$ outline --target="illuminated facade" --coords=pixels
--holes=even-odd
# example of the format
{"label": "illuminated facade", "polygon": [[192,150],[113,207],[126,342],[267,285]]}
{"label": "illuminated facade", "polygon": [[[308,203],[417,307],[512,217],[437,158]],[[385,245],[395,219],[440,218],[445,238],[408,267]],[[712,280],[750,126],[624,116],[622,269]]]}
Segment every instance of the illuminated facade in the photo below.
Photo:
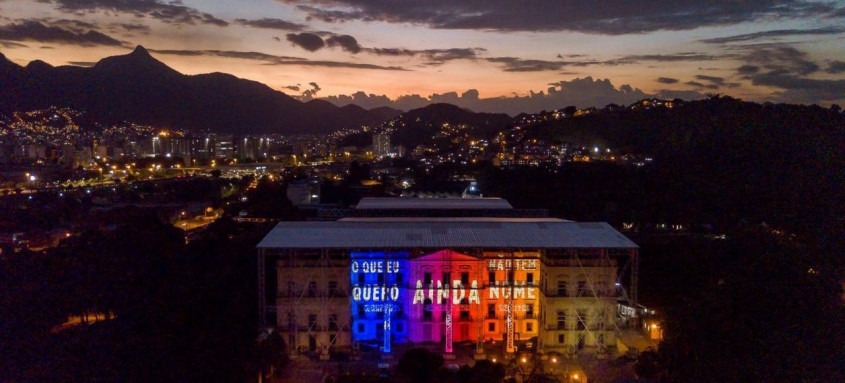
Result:
{"label": "illuminated facade", "polygon": [[623,324],[615,314],[618,300],[636,304],[637,246],[605,223],[580,223],[547,218],[481,217],[373,217],[343,219],[332,222],[282,222],[259,245],[259,290],[262,320],[286,334],[291,350],[313,350],[327,357],[330,350],[354,350],[365,345],[391,354],[394,345],[412,342],[440,345],[444,353],[451,353],[455,343],[468,341],[479,345],[498,344],[507,352],[514,352],[529,343],[541,351],[571,352],[583,348],[599,351],[615,346],[616,334]]}

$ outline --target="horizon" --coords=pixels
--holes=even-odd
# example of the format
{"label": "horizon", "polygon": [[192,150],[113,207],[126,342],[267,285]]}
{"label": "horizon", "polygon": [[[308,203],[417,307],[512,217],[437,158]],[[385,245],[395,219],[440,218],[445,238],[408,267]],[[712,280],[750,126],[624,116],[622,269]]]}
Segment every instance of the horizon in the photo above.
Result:
{"label": "horizon", "polygon": [[138,45],[144,46],[154,58],[185,75],[220,72],[259,82],[303,101],[320,98],[339,106],[353,104],[369,109],[386,106],[406,111],[433,103],[448,103],[477,112],[532,113],[572,105],[582,108],[631,103],[644,98],[697,99],[719,94],[755,102],[832,105],[845,102],[845,52],[840,48],[845,37],[845,2],[788,1],[776,4],[738,4],[729,2],[718,7],[691,3],[627,3],[599,8],[578,7],[574,2],[541,1],[517,9],[509,3],[455,4],[448,2],[417,2],[398,7],[391,3],[330,0],[311,5],[291,0],[208,4],[197,1],[170,3],[154,0],[144,2],[55,0],[36,3],[17,0],[0,1],[0,49],[9,60],[21,66],[38,59],[53,65],[89,66],[106,57],[127,54]]}

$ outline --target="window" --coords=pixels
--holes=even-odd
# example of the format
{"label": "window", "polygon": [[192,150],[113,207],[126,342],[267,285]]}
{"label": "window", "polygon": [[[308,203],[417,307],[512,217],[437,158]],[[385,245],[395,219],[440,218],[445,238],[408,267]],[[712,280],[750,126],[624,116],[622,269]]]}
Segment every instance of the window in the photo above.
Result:
{"label": "window", "polygon": [[334,295],[338,294],[337,287],[338,289],[338,282],[336,281],[329,281],[328,286],[330,295]]}
{"label": "window", "polygon": [[578,310],[577,313],[578,318],[577,325],[577,329],[580,330],[585,330],[586,328],[587,312],[584,310]]}
{"label": "window", "polygon": [[365,282],[365,275],[363,273],[359,273],[361,274],[358,274],[358,283],[359,285],[363,285]]}
{"label": "window", "polygon": [[507,278],[509,285],[513,285],[514,279],[514,272],[512,271],[508,271],[507,276]]}
{"label": "window", "polygon": [[451,273],[447,272],[442,274],[442,279],[443,283],[445,286],[449,286],[451,283],[450,284],[451,277]]}
{"label": "window", "polygon": [[464,272],[462,273],[461,274],[461,283],[465,286],[469,286],[469,273],[465,272]]}
{"label": "window", "polygon": [[402,273],[397,273],[396,276],[396,283],[401,286],[403,282],[403,277]]}
{"label": "window", "polygon": [[431,285],[432,283],[432,275],[430,272],[426,272],[425,274],[424,272],[424,284],[427,285]]}
{"label": "window", "polygon": [[309,329],[314,329],[316,326],[317,319],[317,315],[315,314],[309,314],[308,317],[308,323]]}
{"label": "window", "polygon": [[533,328],[534,323],[532,322],[526,322],[525,327],[525,331],[529,333],[534,331]]}
{"label": "window", "polygon": [[288,284],[288,295],[291,296],[295,296],[296,294],[296,282],[292,281],[289,281]]}
{"label": "window", "polygon": [[317,282],[315,281],[310,281],[308,285],[308,294],[311,298],[312,297],[316,296],[317,292]]}
{"label": "window", "polygon": [[578,287],[577,296],[579,297],[588,295],[587,294],[587,285],[586,281],[580,280],[582,281],[578,281]]}
{"label": "window", "polygon": [[488,304],[487,307],[487,317],[491,319],[492,319],[496,318],[495,305],[496,304]]}
{"label": "window", "polygon": [[365,309],[363,304],[358,304],[357,307],[358,317],[364,317],[365,315]]}
{"label": "window", "polygon": [[358,323],[357,326],[357,332],[360,333],[364,333],[365,331],[365,324],[363,323]]}
{"label": "window", "polygon": [[432,318],[432,300],[428,298],[427,297],[424,301],[423,312],[423,316],[424,320],[426,320],[430,321]]}
{"label": "window", "polygon": [[562,310],[558,310],[556,314],[557,320],[557,328],[560,329],[566,329],[566,312]]}
{"label": "window", "polygon": [[469,319],[469,315],[470,313],[469,308],[469,304],[468,299],[464,298],[465,299],[462,299],[460,303],[461,305],[460,318],[463,319]]}
{"label": "window", "polygon": [[488,278],[490,286],[491,285],[495,285],[496,279],[496,273],[493,271],[492,271],[488,273]]}
{"label": "window", "polygon": [[526,280],[528,285],[534,285],[534,274],[533,272],[529,272],[526,276]]}
{"label": "window", "polygon": [[494,322],[488,322],[488,332],[495,332],[496,330],[496,323]]}
{"label": "window", "polygon": [[534,305],[532,304],[527,304],[526,317],[527,318],[534,318]]}
{"label": "window", "polygon": [[377,280],[380,285],[384,283],[384,274],[380,274],[382,273],[378,274],[377,275]]}
{"label": "window", "polygon": [[568,296],[567,287],[567,282],[560,279],[557,283],[557,296],[561,296],[564,297]]}
{"label": "window", "polygon": [[558,334],[558,343],[560,344],[564,344],[565,342],[565,335],[563,334]]}
{"label": "window", "polygon": [[338,329],[337,320],[338,322],[338,315],[336,314],[331,314],[329,317],[329,330],[333,331],[337,331]]}

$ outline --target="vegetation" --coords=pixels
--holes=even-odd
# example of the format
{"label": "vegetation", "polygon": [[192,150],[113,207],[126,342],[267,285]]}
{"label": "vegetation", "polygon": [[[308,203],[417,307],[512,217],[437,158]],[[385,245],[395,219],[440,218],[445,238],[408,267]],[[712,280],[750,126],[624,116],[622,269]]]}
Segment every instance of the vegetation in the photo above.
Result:
{"label": "vegetation", "polygon": [[[240,231],[229,221],[224,220],[209,227],[205,238],[186,246],[181,231],[138,209],[127,209],[121,214],[126,218],[113,231],[84,233],[63,242],[61,247],[43,254],[5,254],[0,260],[0,277],[5,285],[0,294],[3,309],[0,313],[0,360],[0,381],[242,381],[262,370],[267,371],[284,364],[284,343],[278,335],[265,334],[261,342],[257,342],[256,274],[252,250],[265,230]],[[106,320],[83,326],[57,327],[70,316],[104,312]]]}

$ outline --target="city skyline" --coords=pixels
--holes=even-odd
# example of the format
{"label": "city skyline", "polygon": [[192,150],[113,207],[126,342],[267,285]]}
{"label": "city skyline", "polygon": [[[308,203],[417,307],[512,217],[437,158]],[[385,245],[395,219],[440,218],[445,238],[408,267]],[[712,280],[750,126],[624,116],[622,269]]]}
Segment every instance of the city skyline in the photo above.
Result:
{"label": "city skyline", "polygon": [[518,8],[509,2],[456,3],[439,1],[394,3],[390,2],[329,0],[314,2],[255,0],[243,2],[62,0],[38,1],[1,0],[0,11],[0,52],[20,66],[39,59],[54,65],[90,66],[105,57],[130,53],[137,44],[146,47],[154,57],[184,74],[223,72],[260,82],[303,100],[322,97],[338,105],[353,103],[369,108],[387,106],[407,110],[433,102],[447,102],[478,111],[529,112],[572,105],[583,107],[632,102],[647,97],[695,99],[711,94],[726,94],[746,100],[829,105],[845,101],[845,28],[840,26],[845,16],[845,2],[793,1],[767,2],[612,2],[594,8],[569,1],[536,1]]}

